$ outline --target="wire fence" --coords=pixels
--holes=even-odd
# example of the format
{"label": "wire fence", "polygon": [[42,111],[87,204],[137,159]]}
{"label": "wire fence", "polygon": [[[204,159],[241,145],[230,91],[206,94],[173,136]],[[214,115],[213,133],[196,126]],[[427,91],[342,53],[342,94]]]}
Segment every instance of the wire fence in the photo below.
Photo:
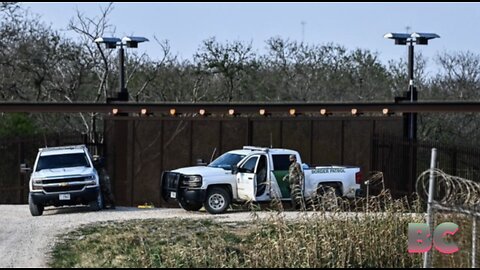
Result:
{"label": "wire fence", "polygon": [[[437,162],[436,158],[438,153],[436,148],[432,148],[431,153],[431,168],[421,173],[417,180],[416,185],[417,193],[420,199],[427,202],[427,222],[431,228],[434,224],[435,212],[444,212],[460,214],[471,218],[471,233],[472,237],[471,252],[471,267],[476,269],[477,263],[477,243],[478,239],[477,230],[477,223],[480,216],[480,184],[479,182],[448,174],[436,167]],[[430,268],[433,263],[433,258],[431,252],[427,252],[424,258],[424,268]]]}

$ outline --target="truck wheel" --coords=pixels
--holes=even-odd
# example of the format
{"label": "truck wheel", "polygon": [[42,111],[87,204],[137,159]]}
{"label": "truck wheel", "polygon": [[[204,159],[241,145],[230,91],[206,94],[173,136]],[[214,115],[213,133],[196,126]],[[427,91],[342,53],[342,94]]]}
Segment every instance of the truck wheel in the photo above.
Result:
{"label": "truck wheel", "polygon": [[204,204],[205,209],[211,214],[220,214],[225,212],[229,206],[231,202],[231,200],[230,196],[226,190],[222,188],[216,187],[209,189],[206,200]]}
{"label": "truck wheel", "polygon": [[340,188],[337,186],[319,184],[317,190],[317,196],[323,196],[332,192],[332,190],[336,197],[341,197],[342,195]]}
{"label": "truck wheel", "polygon": [[317,195],[317,199],[316,203],[322,208],[327,211],[331,211],[337,209],[339,205],[338,199],[342,196],[341,192],[340,187],[327,184],[323,185],[324,184],[320,184],[319,186],[318,184]]}
{"label": "truck wheel", "polygon": [[91,211],[100,211],[103,207],[103,200],[102,198],[101,191],[99,191],[97,197],[98,198],[94,201],[90,202],[89,206]]}
{"label": "truck wheel", "polygon": [[44,210],[44,206],[43,205],[39,205],[34,203],[31,197],[31,195],[29,195],[29,208],[32,216],[40,216],[42,215]]}
{"label": "truck wheel", "polygon": [[186,202],[185,200],[181,200],[180,199],[179,204],[184,210],[189,211],[199,211],[202,207],[202,203],[196,203]]}

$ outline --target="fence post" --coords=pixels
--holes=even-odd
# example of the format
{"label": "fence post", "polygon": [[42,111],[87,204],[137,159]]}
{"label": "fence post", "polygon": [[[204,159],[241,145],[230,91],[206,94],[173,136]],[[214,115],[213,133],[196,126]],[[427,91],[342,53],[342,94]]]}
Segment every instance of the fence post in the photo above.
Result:
{"label": "fence post", "polygon": [[[431,156],[430,174],[429,181],[428,201],[427,206],[427,223],[430,229],[433,227],[433,208],[432,208],[434,193],[434,179],[435,181],[434,173],[436,161],[437,153],[437,149],[432,147]],[[431,250],[424,254],[424,263],[423,267],[426,268],[430,268],[432,264],[432,255]]]}
{"label": "fence post", "polygon": [[475,216],[473,217],[472,228],[472,263],[471,267],[474,268],[476,268],[476,250],[477,232],[477,217]]}
{"label": "fence post", "polygon": [[24,174],[22,174],[19,170],[20,165],[23,163],[23,156],[22,141],[19,141],[17,144],[17,151],[18,151],[17,155],[18,161],[17,166],[18,180],[18,188],[19,186],[18,193],[19,197],[18,198],[18,202],[19,204],[23,204],[24,202],[23,196],[24,190]]}

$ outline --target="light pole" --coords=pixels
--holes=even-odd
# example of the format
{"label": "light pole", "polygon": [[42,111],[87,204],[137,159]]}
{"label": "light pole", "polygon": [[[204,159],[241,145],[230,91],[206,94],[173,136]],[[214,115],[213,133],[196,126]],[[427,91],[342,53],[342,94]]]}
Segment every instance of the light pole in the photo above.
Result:
{"label": "light pole", "polygon": [[[408,87],[407,98],[412,102],[417,102],[417,92],[416,88],[414,84],[414,43],[418,45],[428,45],[428,41],[431,39],[440,38],[440,36],[434,33],[419,33],[415,32],[411,34],[403,33],[386,33],[383,38],[394,39],[396,45],[408,45],[408,71],[409,83]],[[407,131],[406,137],[411,141],[415,141],[417,138],[417,117],[416,113],[408,113],[407,116],[408,120]]]}
{"label": "light pole", "polygon": [[[432,33],[415,33],[410,34],[406,33],[386,33],[383,38],[394,39],[396,45],[408,45],[408,74],[409,80],[407,96],[399,99],[408,100],[412,103],[417,102],[417,93],[414,81],[414,44],[421,45],[428,45],[428,41],[431,39],[439,38],[439,35]],[[408,140],[408,161],[405,156],[405,165],[408,164],[408,182],[407,187],[410,194],[415,190],[415,183],[417,167],[416,161],[417,159],[417,153],[415,143],[417,139],[417,113],[406,113],[404,120],[404,135]]]}
{"label": "light pole", "polygon": [[115,100],[120,101],[129,101],[129,96],[127,88],[125,86],[125,79],[124,56],[124,45],[130,48],[137,48],[139,43],[149,41],[146,37],[139,37],[127,36],[121,39],[114,37],[101,37],[97,38],[94,42],[98,44],[105,44],[107,49],[114,49],[118,46],[120,47],[119,52],[119,60],[120,72],[119,76],[120,84],[120,89]]}

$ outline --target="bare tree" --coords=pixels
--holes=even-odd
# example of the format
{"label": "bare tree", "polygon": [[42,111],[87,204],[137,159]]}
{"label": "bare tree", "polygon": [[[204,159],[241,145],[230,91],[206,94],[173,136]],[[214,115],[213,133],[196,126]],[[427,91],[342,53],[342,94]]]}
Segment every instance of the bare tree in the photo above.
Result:
{"label": "bare tree", "polygon": [[154,61],[147,59],[144,61],[137,61],[138,64],[133,73],[131,73],[127,82],[128,83],[135,73],[135,70],[142,69],[138,71],[141,72],[143,76],[140,76],[143,82],[136,92],[134,98],[137,102],[146,99],[141,97],[146,97],[149,95],[145,95],[145,92],[151,84],[159,75],[160,70],[169,66],[174,65],[176,61],[176,57],[171,54],[171,48],[169,42],[166,40],[161,41],[156,37],[153,38],[162,50],[162,56],[160,60]]}
{"label": "bare tree", "polygon": [[237,41],[231,43],[223,44],[218,43],[213,37],[204,41],[201,48],[195,55],[196,62],[200,64],[204,69],[206,71],[212,74],[213,78],[217,78],[217,76],[221,76],[219,79],[223,80],[224,84],[224,90],[219,93],[215,100],[225,100],[229,102],[235,99],[235,93],[237,97],[242,95],[242,89],[239,89],[238,84],[248,67],[256,57],[252,49],[251,43],[247,44]]}
{"label": "bare tree", "polygon": [[[96,74],[97,79],[97,91],[91,96],[83,97],[90,101],[97,102],[105,102],[108,97],[108,90],[113,83],[110,77],[112,66],[112,59],[113,50],[105,50],[100,44],[93,42],[96,38],[104,36],[107,32],[114,35],[115,28],[109,24],[108,16],[113,11],[113,4],[111,3],[104,8],[100,8],[100,15],[92,18],[86,16],[77,9],[76,17],[71,19],[68,28],[73,31],[79,34],[79,44],[82,49],[82,62],[88,69]],[[92,141],[96,138],[95,134],[97,130],[96,124],[98,115],[95,113],[90,113],[88,119],[81,112],[80,114],[84,126]],[[65,99],[71,102],[75,101],[69,96],[65,95]]]}
{"label": "bare tree", "polygon": [[107,51],[102,48],[101,44],[94,43],[95,38],[102,37],[107,32],[114,34],[115,28],[109,24],[108,15],[113,11],[113,4],[111,3],[106,7],[101,9],[101,15],[93,18],[87,17],[84,14],[77,10],[76,17],[70,20],[69,29],[72,30],[80,35],[80,43],[82,47],[86,49],[86,56],[88,56],[84,61],[88,63],[93,69],[99,80],[96,97],[94,101],[97,102],[101,100],[102,96],[105,100],[108,95],[108,78],[110,74],[111,58],[112,51]]}
{"label": "bare tree", "polygon": [[[439,66],[439,71],[429,82],[425,93],[428,100],[480,100],[480,55],[467,51],[465,52],[455,52],[449,53],[445,52],[437,55],[436,59]],[[478,141],[480,138],[480,116],[474,113],[450,114],[445,113],[443,114],[428,114],[419,116],[419,126],[421,134],[426,138],[449,143],[464,143],[466,137],[471,141]]]}

